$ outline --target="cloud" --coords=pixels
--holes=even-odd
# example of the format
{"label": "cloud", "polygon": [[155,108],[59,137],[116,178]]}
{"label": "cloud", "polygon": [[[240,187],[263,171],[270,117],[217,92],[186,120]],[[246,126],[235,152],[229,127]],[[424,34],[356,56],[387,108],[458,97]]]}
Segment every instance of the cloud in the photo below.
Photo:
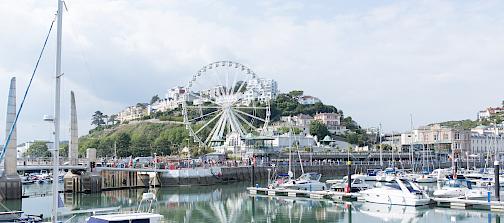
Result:
{"label": "cloud", "polygon": [[[82,134],[89,128],[89,118],[96,109],[109,114],[117,112],[125,106],[148,100],[155,94],[164,94],[165,89],[178,85],[185,85],[196,71],[206,64],[223,59],[235,60],[250,67],[261,76],[278,79],[281,90],[302,89],[341,109],[365,126],[374,126],[381,122],[386,127],[397,131],[409,129],[409,114],[413,112],[416,125],[445,120],[472,118],[478,109],[498,103],[502,99],[500,90],[504,77],[501,73],[504,67],[500,60],[504,55],[504,45],[500,44],[504,37],[502,9],[504,5],[501,1],[470,2],[448,1],[383,2],[369,1],[356,2],[322,1],[252,1],[248,2],[224,1],[119,1],[67,0],[68,10],[64,18],[63,64],[64,76],[64,100],[66,104],[71,89],[76,91]],[[0,10],[0,27],[3,31],[0,40],[0,86],[8,83],[7,76],[16,75],[20,84],[18,94],[26,83],[56,7],[53,2],[33,1],[3,1]],[[20,139],[30,139],[44,137],[39,128],[22,128],[21,124],[38,123],[43,114],[53,111],[54,54],[55,42],[53,34],[27,105],[26,115],[20,124]],[[0,92],[0,112],[6,102],[1,91]],[[62,106],[68,121],[67,104]]]}

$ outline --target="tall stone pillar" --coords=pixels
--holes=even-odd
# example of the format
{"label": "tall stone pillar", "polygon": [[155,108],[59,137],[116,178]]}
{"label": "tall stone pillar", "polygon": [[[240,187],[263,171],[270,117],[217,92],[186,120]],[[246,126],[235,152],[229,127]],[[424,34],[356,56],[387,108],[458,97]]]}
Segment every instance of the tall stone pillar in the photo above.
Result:
{"label": "tall stone pillar", "polygon": [[[0,200],[13,199],[21,199],[21,180],[17,172],[17,132],[15,126],[7,147],[4,158],[4,169],[3,176],[0,177]],[[14,76],[11,80],[10,84],[8,102],[6,124],[6,140],[9,135],[11,129],[14,123],[16,116],[16,79]]]}
{"label": "tall stone pillar", "polygon": [[77,116],[75,98],[74,92],[72,90],[71,92],[71,114],[70,135],[70,140],[68,154],[70,165],[78,165],[78,133]]}
{"label": "tall stone pillar", "polygon": [[[73,91],[71,91],[71,106],[70,110],[71,115],[70,130],[70,139],[68,152],[68,156],[70,165],[78,165],[78,133],[77,116],[75,99],[75,95]],[[73,173],[70,169],[64,176],[63,180],[64,182],[64,190],[67,192],[71,192],[75,193],[82,192],[81,175]]]}

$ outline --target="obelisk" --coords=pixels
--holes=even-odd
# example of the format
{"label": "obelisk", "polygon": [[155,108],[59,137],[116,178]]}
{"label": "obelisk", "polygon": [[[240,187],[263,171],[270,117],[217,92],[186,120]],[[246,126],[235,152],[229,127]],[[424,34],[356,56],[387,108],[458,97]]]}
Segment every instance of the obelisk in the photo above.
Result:
{"label": "obelisk", "polygon": [[6,124],[6,135],[5,140],[7,140],[10,134],[10,142],[8,142],[7,147],[4,158],[4,170],[3,175],[0,179],[0,200],[13,199],[21,199],[21,181],[19,176],[17,173],[17,133],[15,125],[11,136],[10,133],[15,121],[16,117],[16,77],[11,78],[9,91],[7,111]]}
{"label": "obelisk", "polygon": [[78,165],[78,133],[77,116],[75,98],[74,92],[72,90],[71,92],[71,113],[70,134],[70,140],[68,154],[70,165]]}

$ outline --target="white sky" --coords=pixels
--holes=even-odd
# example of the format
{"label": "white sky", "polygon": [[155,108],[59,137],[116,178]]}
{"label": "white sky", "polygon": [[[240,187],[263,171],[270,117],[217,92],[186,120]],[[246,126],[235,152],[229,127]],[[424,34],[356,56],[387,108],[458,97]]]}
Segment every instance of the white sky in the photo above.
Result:
{"label": "white sky", "polygon": [[[303,89],[307,94],[318,96],[325,103],[334,105],[352,117],[365,127],[376,126],[381,122],[386,130],[402,131],[409,129],[409,114],[413,113],[415,126],[445,120],[474,119],[477,111],[485,107],[499,105],[503,98],[504,14],[504,1],[358,1],[241,1],[190,0],[178,1],[156,0],[138,1],[67,0],[68,12],[64,15],[63,52],[63,117],[62,128],[63,138],[68,137],[69,101],[70,90],[74,90],[76,94],[81,134],[88,132],[91,114],[98,109],[108,114],[119,112],[124,106],[148,101],[153,94],[163,95],[167,88],[186,84],[195,72],[208,63],[220,60],[233,60],[251,67],[259,76],[276,79],[281,90]],[[7,92],[10,77],[14,75],[18,78],[18,100],[21,97],[56,9],[57,0],[0,0],[0,115],[0,127],[4,130]],[[43,115],[53,113],[55,31],[51,38],[18,127],[19,142],[35,139],[51,139],[50,126],[42,121]]]}

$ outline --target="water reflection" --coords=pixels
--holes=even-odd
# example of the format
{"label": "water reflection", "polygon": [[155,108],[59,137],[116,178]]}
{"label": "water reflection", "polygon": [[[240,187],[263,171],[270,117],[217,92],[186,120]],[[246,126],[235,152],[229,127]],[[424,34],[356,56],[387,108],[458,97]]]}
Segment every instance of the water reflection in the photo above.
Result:
{"label": "water reflection", "polygon": [[[420,208],[356,202],[343,204],[339,204],[324,200],[320,201],[305,198],[275,197],[256,195],[251,197],[245,189],[248,185],[240,183],[226,185],[164,188],[157,189],[158,205],[155,210],[165,216],[166,222],[253,222],[364,222],[368,223],[377,222],[406,222],[410,223],[421,222],[500,222],[500,214],[483,211],[425,207]],[[72,211],[108,207],[121,207],[122,210],[129,211],[135,210],[145,190],[141,189],[133,190],[107,191],[100,194],[65,194],[64,199],[66,214]],[[23,210],[36,215],[41,208],[50,213],[50,197],[39,197],[23,199]],[[80,214],[68,222],[82,222],[90,214]],[[68,219],[73,215],[64,215]]]}

